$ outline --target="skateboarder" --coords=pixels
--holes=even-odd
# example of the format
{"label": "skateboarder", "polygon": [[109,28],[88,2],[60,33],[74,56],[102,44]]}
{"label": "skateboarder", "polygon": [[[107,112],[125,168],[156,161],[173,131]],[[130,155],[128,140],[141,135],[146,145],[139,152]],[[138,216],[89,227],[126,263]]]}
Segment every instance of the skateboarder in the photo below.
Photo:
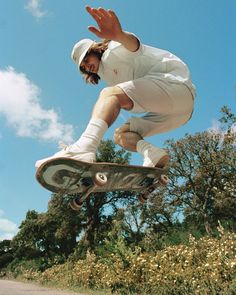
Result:
{"label": "skateboarder", "polygon": [[115,13],[110,10],[92,8],[87,5],[86,10],[94,19],[99,27],[89,26],[88,29],[98,37],[105,40],[98,42],[88,39],[84,39],[75,44],[71,56],[87,83],[97,84],[101,78],[106,81],[109,86],[102,90],[94,107],[91,118],[86,129],[79,139],[73,144],[65,147],[53,156],[36,162],[37,168],[46,160],[57,157],[68,157],[84,161],[94,162],[97,148],[106,131],[118,117],[120,110],[124,109],[133,113],[143,113],[143,117],[132,117],[122,126],[114,131],[114,141],[122,147],[133,152],[139,152],[144,158],[143,166],[158,167],[163,168],[169,162],[169,156],[166,150],[156,147],[147,142],[144,138],[169,131],[184,125],[191,117],[193,111],[195,92],[195,88],[191,81],[189,70],[185,63],[176,56],[167,51],[145,45],[133,34],[123,30]]}

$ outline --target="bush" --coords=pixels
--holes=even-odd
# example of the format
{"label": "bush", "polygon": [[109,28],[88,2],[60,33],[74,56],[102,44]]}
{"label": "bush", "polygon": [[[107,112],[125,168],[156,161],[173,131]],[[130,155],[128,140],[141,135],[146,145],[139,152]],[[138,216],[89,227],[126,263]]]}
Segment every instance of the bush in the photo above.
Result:
{"label": "bush", "polygon": [[[53,265],[49,260],[42,258],[38,258],[40,259],[30,260],[25,260],[15,259],[8,265],[7,269],[8,273],[9,271],[14,278],[20,277],[24,277],[28,279],[34,279],[35,274],[40,273],[44,271]],[[30,278],[30,277],[32,273],[33,278]]]}
{"label": "bush", "polygon": [[5,268],[14,258],[12,254],[10,253],[4,253],[6,254],[2,254],[0,257],[0,269]]}
{"label": "bush", "polygon": [[236,250],[236,234],[232,233],[223,234],[218,238],[208,237],[204,237],[197,241],[193,236],[189,237],[189,245],[170,246],[165,249],[151,254],[146,252],[142,253],[141,249],[137,248],[132,252],[128,247],[126,253],[122,251],[103,258],[97,256],[93,253],[87,252],[86,258],[73,263],[68,262],[62,265],[55,266],[43,272],[40,280],[42,283],[55,281],[61,285],[68,287],[80,286],[94,288],[106,288],[117,294],[158,294],[162,295],[191,294],[233,294],[236,286],[236,262],[235,258]]}

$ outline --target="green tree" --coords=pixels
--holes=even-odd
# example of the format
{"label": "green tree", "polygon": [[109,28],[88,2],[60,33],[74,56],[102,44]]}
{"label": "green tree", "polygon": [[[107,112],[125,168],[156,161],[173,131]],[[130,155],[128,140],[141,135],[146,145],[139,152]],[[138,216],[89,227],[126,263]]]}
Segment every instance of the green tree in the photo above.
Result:
{"label": "green tree", "polygon": [[171,182],[166,193],[172,198],[172,204],[182,207],[185,218],[189,221],[194,220],[199,226],[203,223],[208,234],[211,234],[212,226],[216,224],[218,220],[233,219],[236,215],[236,166],[235,133],[232,124],[235,120],[235,116],[226,108],[222,108],[223,118],[221,120],[222,124],[219,130],[211,130],[193,135],[187,135],[182,139],[176,142],[172,141],[168,141],[169,148],[171,152],[172,163],[170,171],[171,175]]}
{"label": "green tree", "polygon": [[17,234],[13,239],[11,243],[11,247],[12,247],[14,254],[15,257],[20,259],[23,258],[33,258],[37,257],[41,255],[40,246],[40,229],[38,223],[39,214],[34,210],[28,212],[27,211],[25,220],[23,221],[19,227],[19,230]]}
{"label": "green tree", "polygon": [[236,118],[235,114],[232,113],[231,108],[230,110],[227,106],[223,106],[221,110],[222,116],[219,121],[220,122],[222,123],[221,128],[221,129],[224,134],[225,139],[225,141],[227,137],[232,140],[231,141],[231,142],[235,140],[236,124]]}
{"label": "green tree", "polygon": [[[82,207],[80,212],[78,213],[82,221],[83,230],[83,234],[81,238],[80,245],[89,248],[93,249],[99,244],[103,243],[107,233],[111,230],[112,226],[112,216],[118,206],[127,202],[129,202],[129,198],[131,198],[131,194],[128,192],[110,192],[106,193],[97,193],[91,194],[90,198],[87,198]],[[117,149],[114,143],[110,140],[106,140],[101,142],[97,152],[97,162],[105,162],[127,164],[129,163],[130,153],[122,149]]]}
{"label": "green tree", "polygon": [[55,255],[59,255],[67,257],[73,250],[76,244],[76,238],[79,232],[79,226],[80,222],[77,214],[73,211],[70,208],[62,197],[53,195],[49,204],[48,212],[39,214],[35,211],[28,211],[26,215],[26,219],[21,223],[19,231],[12,241],[12,245],[16,257],[21,258],[34,258],[42,256],[50,257],[54,257]]}
{"label": "green tree", "polygon": [[0,241],[0,269],[5,267],[14,259],[13,254],[13,253],[11,245],[11,241],[9,240],[2,240],[4,241]]}
{"label": "green tree", "polygon": [[2,240],[4,241],[0,241],[0,255],[4,254],[8,252],[12,252],[11,243],[11,241],[9,240]]}
{"label": "green tree", "polygon": [[47,212],[40,215],[38,222],[42,232],[42,238],[43,244],[41,245],[46,251],[48,253],[52,252],[52,256],[56,253],[60,255],[64,255],[66,258],[71,253],[76,245],[76,239],[80,232],[81,228],[81,221],[77,213],[72,210],[71,209],[66,200],[62,195],[53,194],[50,199],[48,208]]}

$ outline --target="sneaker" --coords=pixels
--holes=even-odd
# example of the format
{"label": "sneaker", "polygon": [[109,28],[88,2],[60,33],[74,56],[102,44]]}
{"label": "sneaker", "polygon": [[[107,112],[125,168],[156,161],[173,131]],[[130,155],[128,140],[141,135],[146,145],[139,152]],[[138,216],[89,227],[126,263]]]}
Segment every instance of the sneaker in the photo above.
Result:
{"label": "sneaker", "polygon": [[170,158],[166,150],[152,146],[144,152],[144,159],[143,166],[147,167],[151,167],[164,168],[168,165]]}
{"label": "sneaker", "polygon": [[73,145],[65,145],[61,144],[60,146],[62,147],[63,146],[62,150],[54,154],[53,156],[36,161],[35,166],[37,168],[43,164],[45,162],[51,159],[61,157],[66,157],[71,158],[76,160],[80,160],[86,162],[95,162],[96,160],[95,154],[91,152],[81,152],[75,149]]}

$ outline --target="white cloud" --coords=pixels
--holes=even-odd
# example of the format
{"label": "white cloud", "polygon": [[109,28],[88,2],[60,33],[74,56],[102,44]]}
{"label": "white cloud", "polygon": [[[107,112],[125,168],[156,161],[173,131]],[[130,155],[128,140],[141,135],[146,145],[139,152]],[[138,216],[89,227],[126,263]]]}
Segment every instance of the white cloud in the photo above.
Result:
{"label": "white cloud", "polygon": [[4,212],[1,208],[0,210],[0,216],[1,218],[4,214]]}
{"label": "white cloud", "polygon": [[10,232],[11,233],[16,231],[17,229],[17,225],[11,221],[7,219],[1,218],[0,219],[0,230],[6,233],[6,232]]}
{"label": "white cloud", "polygon": [[[225,130],[220,122],[216,120],[213,120],[212,123],[212,125],[208,130],[209,133],[217,138],[221,144],[224,142],[225,136],[227,133],[227,131]],[[235,123],[231,126],[230,131],[231,133],[234,137],[235,139],[236,129],[236,123]],[[235,144],[235,141],[234,142]]]}
{"label": "white cloud", "polygon": [[41,0],[29,0],[25,7],[25,9],[27,9],[36,19],[40,19],[47,15],[48,13],[47,11],[43,11],[41,8]]}
{"label": "white cloud", "polygon": [[4,211],[0,209],[0,241],[4,240],[5,239],[12,239],[17,232],[18,228],[16,224],[13,222],[5,218],[2,218],[3,214],[4,216]]}
{"label": "white cloud", "polygon": [[215,120],[212,121],[212,125],[209,129],[208,127],[208,131],[213,132],[211,133],[215,133],[217,134],[222,132],[221,125],[221,123],[219,121]]}
{"label": "white cloud", "polygon": [[0,234],[0,241],[7,240],[12,240],[15,235],[16,234],[10,233],[6,233],[4,234]]}
{"label": "white cloud", "polygon": [[236,123],[234,123],[231,127],[231,131],[232,133],[236,133]]}
{"label": "white cloud", "polygon": [[55,140],[57,141],[62,140],[69,143],[73,141],[72,135],[73,133],[73,129],[72,125],[62,123],[56,111],[52,109],[44,109],[40,104],[40,90],[37,85],[36,85],[27,78],[25,74],[16,72],[14,68],[9,67],[5,70],[0,70],[0,114],[5,118],[8,125],[15,130],[17,135],[21,137],[29,137],[44,140]]}

